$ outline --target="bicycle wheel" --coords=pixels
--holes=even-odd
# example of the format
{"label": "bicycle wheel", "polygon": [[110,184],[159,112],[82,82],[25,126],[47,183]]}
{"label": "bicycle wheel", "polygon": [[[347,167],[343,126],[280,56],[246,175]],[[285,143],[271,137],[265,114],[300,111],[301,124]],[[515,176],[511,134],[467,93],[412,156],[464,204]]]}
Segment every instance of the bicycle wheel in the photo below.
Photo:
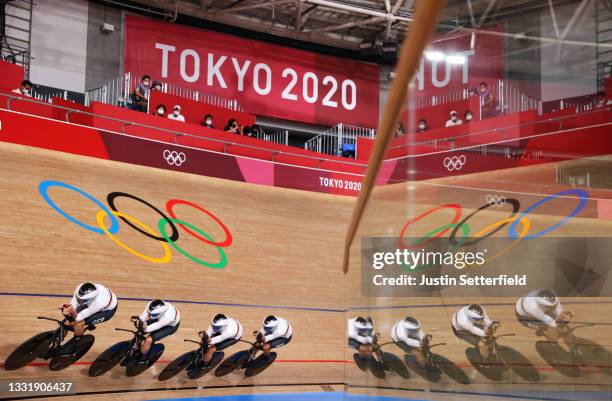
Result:
{"label": "bicycle wheel", "polygon": [[251,377],[259,374],[272,365],[275,360],[277,356],[277,352],[271,352],[269,356],[267,357],[263,354],[256,358],[245,371],[245,377]]}
{"label": "bicycle wheel", "polygon": [[49,364],[49,369],[52,371],[56,371],[64,369],[78,360],[87,353],[92,346],[95,340],[94,335],[83,335],[77,343],[72,339],[62,347],[59,351],[51,360]]}
{"label": "bicycle wheel", "polygon": [[148,369],[151,366],[160,358],[163,353],[165,348],[163,344],[153,344],[147,355],[148,357],[146,361],[139,361],[135,358],[130,361],[126,366],[126,376],[131,377],[136,376]]}
{"label": "bicycle wheel", "polygon": [[207,373],[212,370],[220,363],[224,356],[224,353],[221,351],[216,351],[213,355],[208,365],[204,367],[202,362],[199,363],[198,366],[188,367],[187,374],[190,379],[196,379],[201,377]]}
{"label": "bicycle wheel", "polygon": [[370,370],[374,376],[380,379],[384,379],[386,375],[385,370],[383,364],[378,361],[374,358],[370,357],[368,361],[368,366]]}
{"label": "bicycle wheel", "polygon": [[382,353],[383,359],[383,365],[386,370],[390,370],[395,372],[403,378],[406,379],[410,378],[410,374],[408,370],[400,358],[393,354],[384,352]]}
{"label": "bicycle wheel", "polygon": [[49,331],[40,333],[32,337],[20,345],[9,355],[4,364],[5,370],[14,370],[23,367],[35,359],[43,355],[48,349],[53,340],[54,331]]}
{"label": "bicycle wheel", "polygon": [[92,364],[88,372],[90,377],[95,377],[104,374],[118,364],[128,353],[131,345],[131,341],[123,341],[113,345],[103,352]]}
{"label": "bicycle wheel", "polygon": [[215,371],[215,376],[220,377],[224,376],[243,366],[244,363],[248,361],[250,352],[246,350],[235,353],[220,364]]}
{"label": "bicycle wheel", "polygon": [[196,352],[195,350],[183,354],[168,364],[160,374],[158,378],[159,381],[164,381],[169,379],[173,377],[177,374],[184,370],[188,365],[192,363],[194,357]]}

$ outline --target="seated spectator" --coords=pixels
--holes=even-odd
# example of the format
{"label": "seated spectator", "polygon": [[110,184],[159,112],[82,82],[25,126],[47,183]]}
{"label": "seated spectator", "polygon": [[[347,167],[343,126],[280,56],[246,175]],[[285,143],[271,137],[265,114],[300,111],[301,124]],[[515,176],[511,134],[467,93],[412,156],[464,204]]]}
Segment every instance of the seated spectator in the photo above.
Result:
{"label": "seated spectator", "polygon": [[428,129],[426,119],[422,118],[421,120],[420,118],[418,125],[417,132],[424,132]]}
{"label": "seated spectator", "polygon": [[19,88],[13,90],[12,92],[18,94],[29,97],[32,97],[31,92],[33,85],[29,80],[23,80],[20,85]]}
{"label": "seated spectator", "polygon": [[185,118],[181,113],[181,106],[179,105],[175,105],[173,108],[173,113],[168,115],[168,118],[172,120],[183,122],[185,122]]}
{"label": "seated spectator", "polygon": [[458,113],[454,110],[450,112],[450,118],[446,123],[445,127],[450,127],[460,125],[463,123],[461,119],[460,121],[458,118]]}
{"label": "seated spectator", "polygon": [[250,137],[253,137],[252,127],[248,126],[244,126],[242,130],[242,135]]}
{"label": "seated spectator", "polygon": [[141,80],[141,81],[135,88],[134,92],[132,96],[132,109],[144,112],[148,112],[148,101],[150,93],[151,79],[149,75],[144,75]]}
{"label": "seated spectator", "polygon": [[470,88],[468,92],[468,97],[471,97],[478,96],[478,90],[475,88]]}
{"label": "seated spectator", "polygon": [[612,105],[612,99],[608,99],[605,92],[601,91],[597,93],[596,100],[596,108],[601,108],[610,105]]}
{"label": "seated spectator", "polygon": [[487,118],[495,116],[496,112],[496,106],[495,99],[493,95],[490,91],[487,84],[481,81],[479,91],[480,89],[480,101],[482,113],[481,112],[482,118]]}
{"label": "seated spectator", "polygon": [[252,131],[252,136],[258,138],[263,138],[264,136],[264,132],[262,128],[258,125],[256,124],[251,127]]}
{"label": "seated spectator", "polygon": [[213,129],[214,127],[213,123],[213,119],[212,115],[208,114],[206,114],[202,122],[201,123],[202,126]]}
{"label": "seated spectator", "polygon": [[395,137],[399,137],[400,136],[405,135],[405,130],[402,122],[400,121],[397,126],[396,129],[395,133]]}
{"label": "seated spectator", "polygon": [[468,123],[472,121],[473,119],[473,113],[469,110],[467,110],[464,114],[464,121],[468,122]]}
{"label": "seated spectator", "polygon": [[154,82],[153,80],[152,90],[158,91],[162,91],[162,83],[156,80]]}
{"label": "seated spectator", "polygon": [[165,117],[166,113],[166,106],[162,104],[159,104],[156,108],[155,116]]}
{"label": "seated spectator", "polygon": [[228,122],[224,129],[225,132],[241,135],[241,133],[240,128],[236,119],[232,118]]}

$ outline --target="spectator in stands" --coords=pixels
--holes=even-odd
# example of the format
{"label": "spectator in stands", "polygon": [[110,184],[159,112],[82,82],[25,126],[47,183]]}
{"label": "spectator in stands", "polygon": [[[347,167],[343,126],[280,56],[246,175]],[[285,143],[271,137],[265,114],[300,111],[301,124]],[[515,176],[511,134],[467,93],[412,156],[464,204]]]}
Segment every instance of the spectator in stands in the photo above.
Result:
{"label": "spectator in stands", "polygon": [[152,90],[158,91],[162,91],[162,83],[159,81],[155,80],[154,82],[153,80]]}
{"label": "spectator in stands", "polygon": [[473,113],[469,110],[467,110],[464,114],[464,119],[463,121],[470,123],[473,119]]}
{"label": "spectator in stands", "polygon": [[425,132],[428,128],[426,119],[422,118],[423,119],[420,119],[418,123],[417,132]]}
{"label": "spectator in stands", "polygon": [[454,110],[450,112],[450,118],[446,123],[445,127],[450,127],[460,125],[463,123],[462,120],[458,119],[458,113]]}
{"label": "spectator in stands", "polygon": [[242,130],[242,135],[250,137],[253,137],[253,134],[252,127],[248,126],[244,126]]}
{"label": "spectator in stands", "polygon": [[256,124],[251,127],[252,131],[252,135],[251,136],[258,138],[263,138],[264,132],[262,128],[258,125]]}
{"label": "spectator in stands", "polygon": [[164,104],[161,104],[157,105],[155,114],[156,116],[165,117],[166,113],[166,107]]}
{"label": "spectator in stands", "polygon": [[395,133],[395,137],[399,137],[400,136],[405,135],[405,131],[402,121],[398,122]]}
{"label": "spectator in stands", "polygon": [[185,118],[181,113],[181,106],[179,105],[175,105],[173,108],[173,113],[169,114],[168,117],[169,119],[182,122],[185,122]]}
{"label": "spectator in stands", "polygon": [[13,90],[12,92],[15,93],[19,94],[24,96],[31,97],[31,92],[33,85],[29,80],[23,80],[20,85],[19,88]]}
{"label": "spectator in stands", "polygon": [[480,101],[482,113],[482,118],[494,117],[496,109],[495,100],[493,95],[489,89],[486,82],[481,82],[479,87],[480,97]]}
{"label": "spectator in stands", "polygon": [[478,92],[477,88],[470,88],[468,92],[468,97],[471,97],[478,96]]}
{"label": "spectator in stands", "polygon": [[206,114],[202,122],[201,123],[202,126],[213,129],[214,127],[213,123],[213,119],[212,115],[208,114]]}
{"label": "spectator in stands", "polygon": [[224,129],[225,132],[241,135],[241,131],[237,121],[237,120],[233,118],[228,121],[228,122]]}
{"label": "spectator in stands", "polygon": [[612,99],[607,99],[606,93],[602,91],[601,91],[597,93],[596,98],[596,108],[606,107],[604,106],[612,105]]}
{"label": "spectator in stands", "polygon": [[133,108],[143,112],[147,112],[148,106],[148,101],[150,93],[151,79],[149,75],[144,75],[141,80],[141,81],[135,88],[133,95]]}

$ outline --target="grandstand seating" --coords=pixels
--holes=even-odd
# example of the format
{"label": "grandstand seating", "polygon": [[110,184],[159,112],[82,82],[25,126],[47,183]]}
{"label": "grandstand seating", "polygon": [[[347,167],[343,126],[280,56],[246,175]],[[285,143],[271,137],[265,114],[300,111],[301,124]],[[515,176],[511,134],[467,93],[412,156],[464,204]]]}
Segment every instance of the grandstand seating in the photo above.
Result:
{"label": "grandstand seating", "polygon": [[[221,128],[229,118],[235,118],[243,125],[255,124],[255,115],[232,110],[160,92],[152,92],[150,105],[165,104],[168,110],[175,104],[180,104],[188,122],[184,123],[107,104],[93,102],[89,107],[59,98],[53,98],[53,105],[10,92],[21,82],[23,70],[12,64],[0,63],[0,107],[24,113],[146,139],[238,156],[335,172],[362,175],[374,140],[358,138],[358,160],[352,160],[224,132],[219,129],[208,129],[199,125],[203,116],[208,113],[214,116],[216,127]],[[538,115],[535,110],[499,116],[454,127],[433,129],[426,132],[395,138],[387,154],[388,159],[443,150],[530,137],[534,135],[607,123],[611,121],[611,110],[576,113],[575,107]],[[477,97],[419,110],[414,118],[426,118],[430,126],[434,125],[443,126],[451,110],[456,110],[461,114],[466,110],[472,110],[475,114],[478,109]],[[569,150],[574,145],[545,138],[529,141],[544,150]],[[590,145],[581,144],[572,148],[583,154],[596,154],[598,150]],[[577,136],[583,130],[576,130]],[[17,118],[13,113],[10,118]]]}

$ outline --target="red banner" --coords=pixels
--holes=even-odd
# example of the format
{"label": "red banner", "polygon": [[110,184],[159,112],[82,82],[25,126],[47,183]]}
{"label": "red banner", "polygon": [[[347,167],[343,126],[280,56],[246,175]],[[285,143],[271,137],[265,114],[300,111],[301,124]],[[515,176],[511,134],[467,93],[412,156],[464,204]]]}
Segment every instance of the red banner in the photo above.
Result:
{"label": "red banner", "polygon": [[475,34],[463,33],[441,36],[433,40],[426,50],[416,77],[415,85],[418,90],[415,95],[425,94],[429,96],[442,94],[465,88],[477,88],[480,82],[485,81],[491,86],[499,79],[504,79],[504,36],[492,34],[498,32],[503,32],[503,27],[487,27],[487,31],[492,33],[481,33]]}
{"label": "red banner", "polygon": [[379,67],[374,65],[315,53],[238,37],[132,16],[125,16],[125,71],[140,75],[148,74],[153,78],[180,86],[235,99],[249,112],[258,115],[325,125],[334,125],[340,122],[368,127],[376,127],[379,108]]}

